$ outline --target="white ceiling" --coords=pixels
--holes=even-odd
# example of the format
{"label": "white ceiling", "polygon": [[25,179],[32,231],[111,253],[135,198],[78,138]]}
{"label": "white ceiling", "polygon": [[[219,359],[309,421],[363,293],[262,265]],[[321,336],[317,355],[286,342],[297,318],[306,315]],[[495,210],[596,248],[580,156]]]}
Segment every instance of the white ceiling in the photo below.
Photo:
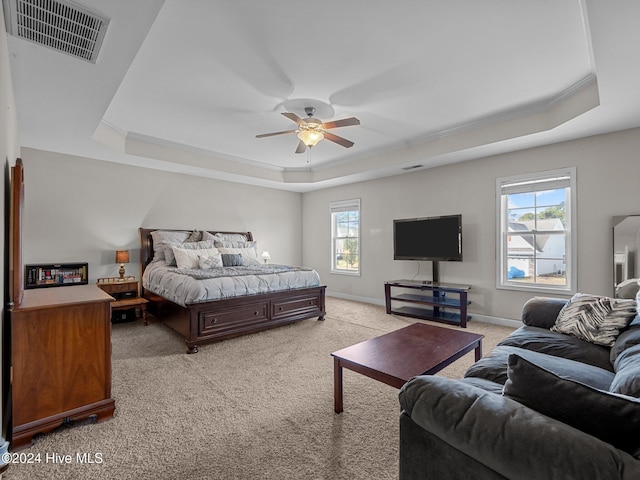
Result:
{"label": "white ceiling", "polygon": [[[540,0],[532,1],[494,0],[405,0],[397,2],[327,0],[317,3],[288,0],[164,0],[77,0],[111,19],[97,62],[92,64],[12,36],[8,37],[21,146],[141,166],[297,191],[304,191],[405,172],[401,169],[419,164],[426,168],[535,146],[640,126],[640,3],[636,0]],[[298,139],[293,134],[257,139],[256,134],[295,129],[295,124],[279,113],[290,110],[302,117],[306,105],[317,107],[316,117],[324,121],[356,116],[362,124],[331,131],[356,143],[349,150],[325,139],[309,152],[294,154]]]}

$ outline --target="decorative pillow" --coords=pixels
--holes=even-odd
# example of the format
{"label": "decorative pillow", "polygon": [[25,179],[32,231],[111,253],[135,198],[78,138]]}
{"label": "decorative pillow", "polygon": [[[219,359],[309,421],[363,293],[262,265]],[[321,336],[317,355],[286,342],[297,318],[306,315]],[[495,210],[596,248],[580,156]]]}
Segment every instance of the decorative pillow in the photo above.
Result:
{"label": "decorative pillow", "polygon": [[638,278],[626,280],[617,284],[615,288],[615,297],[620,298],[635,299],[637,295],[640,290],[640,284]]}
{"label": "decorative pillow", "polygon": [[579,429],[639,458],[640,454],[640,399],[612,393],[592,387],[571,379],[561,377],[513,353],[508,359],[508,378],[503,391],[504,395],[513,399],[526,406],[543,414]]}
{"label": "decorative pillow", "polygon": [[209,269],[218,268],[223,266],[222,258],[221,254],[218,253],[214,255],[199,255],[198,260],[198,265],[199,269],[205,270]]}
{"label": "decorative pillow", "polygon": [[244,259],[242,255],[243,254],[239,254],[221,253],[223,266],[227,267],[234,266],[244,266]]}
{"label": "decorative pillow", "polygon": [[225,254],[242,254],[244,262],[244,265],[260,265],[261,263],[258,257],[257,252],[255,248],[219,248],[220,253]]}
{"label": "decorative pillow", "polygon": [[235,242],[244,242],[248,241],[247,237],[243,234],[231,234],[217,233],[213,234],[207,231],[203,231],[203,240],[213,240]]}
{"label": "decorative pillow", "polygon": [[183,243],[188,237],[190,232],[180,231],[178,232],[172,231],[157,230],[150,233],[153,241],[154,251],[154,260],[165,260],[165,242],[174,243]]}
{"label": "decorative pillow", "polygon": [[178,269],[199,269],[199,256],[214,256],[218,254],[218,249],[214,248],[191,249],[183,248],[184,244],[179,247],[174,246],[172,248],[176,261]]}
{"label": "decorative pillow", "polygon": [[613,345],[621,330],[627,327],[636,314],[637,305],[635,300],[604,297],[576,293],[561,310],[555,323],[551,330],[557,332],[571,335],[596,344],[607,346]]}
{"label": "decorative pillow", "polygon": [[189,236],[185,241],[185,243],[197,242],[202,240],[202,232],[201,232],[197,230],[193,230]]}
{"label": "decorative pillow", "polygon": [[177,247],[185,249],[194,250],[205,249],[214,247],[214,243],[211,239],[206,241],[193,242],[175,243],[165,243],[165,263],[169,266],[176,266],[176,261],[175,256],[173,251],[173,247]]}
{"label": "decorative pillow", "polygon": [[257,250],[257,241],[249,241],[235,242],[222,240],[214,239],[214,245],[218,248],[253,248]]}

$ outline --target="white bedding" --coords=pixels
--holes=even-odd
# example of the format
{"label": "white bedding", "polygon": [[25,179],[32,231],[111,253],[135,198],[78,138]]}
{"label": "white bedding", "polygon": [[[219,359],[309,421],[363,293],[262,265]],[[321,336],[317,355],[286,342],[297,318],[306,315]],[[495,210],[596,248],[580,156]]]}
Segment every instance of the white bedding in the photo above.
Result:
{"label": "white bedding", "polygon": [[167,266],[165,261],[152,261],[146,268],[143,275],[142,282],[144,288],[173,302],[182,306],[190,304],[240,296],[311,287],[320,285],[320,279],[318,274],[315,270],[303,268],[271,274],[274,265],[265,266],[265,273],[255,273],[256,266],[251,267],[251,274],[245,275],[238,275],[226,277],[197,279],[185,274],[177,273],[177,266]]}

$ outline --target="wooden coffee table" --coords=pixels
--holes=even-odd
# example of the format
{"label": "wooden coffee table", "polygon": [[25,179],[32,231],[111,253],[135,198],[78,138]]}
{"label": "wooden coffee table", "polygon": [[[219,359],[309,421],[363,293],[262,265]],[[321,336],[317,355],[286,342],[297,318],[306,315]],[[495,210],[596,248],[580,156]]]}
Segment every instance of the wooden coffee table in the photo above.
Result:
{"label": "wooden coffee table", "polygon": [[343,367],[399,389],[414,376],[425,374],[435,374],[470,351],[475,349],[475,360],[478,361],[482,355],[481,343],[483,335],[417,323],[331,353],[334,358],[334,409],[337,414],[343,411]]}

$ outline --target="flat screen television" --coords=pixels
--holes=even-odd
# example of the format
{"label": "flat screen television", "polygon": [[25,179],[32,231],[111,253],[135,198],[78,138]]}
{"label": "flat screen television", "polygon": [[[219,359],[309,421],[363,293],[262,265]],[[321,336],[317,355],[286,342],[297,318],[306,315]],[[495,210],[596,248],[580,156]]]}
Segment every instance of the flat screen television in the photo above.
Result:
{"label": "flat screen television", "polygon": [[397,219],[393,221],[394,243],[394,260],[443,261],[462,261],[462,226],[461,215],[451,215],[434,217],[406,219]]}

